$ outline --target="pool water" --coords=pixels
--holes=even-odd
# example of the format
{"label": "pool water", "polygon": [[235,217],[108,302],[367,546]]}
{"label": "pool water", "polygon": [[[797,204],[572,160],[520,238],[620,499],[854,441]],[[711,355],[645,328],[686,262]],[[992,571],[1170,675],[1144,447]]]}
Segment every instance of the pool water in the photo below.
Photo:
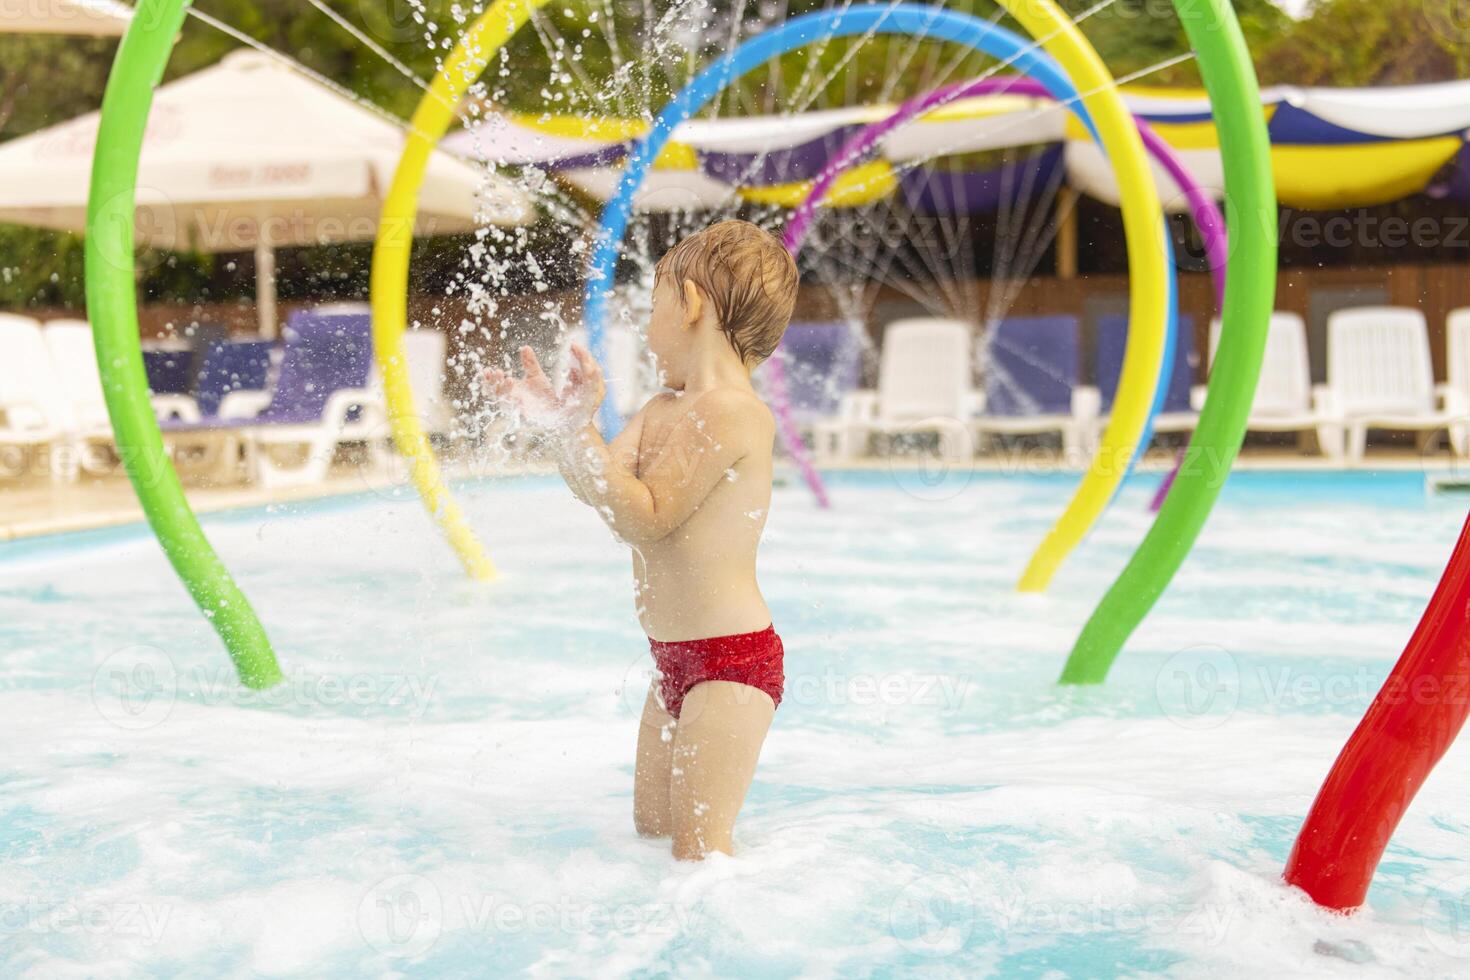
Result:
{"label": "pool water", "polygon": [[252,695],[236,686],[222,650],[141,527],[6,544],[0,561],[0,975],[625,976],[1452,976],[1470,971],[1470,755],[1463,739],[1438,767],[1400,826],[1362,912],[1350,919],[1320,911],[1278,879],[1293,837],[1324,774],[1417,622],[1464,518],[1464,500],[1426,497],[1421,473],[1243,473],[1233,477],[1191,558],[1101,688],[1070,690],[1053,683],[1078,629],[1146,529],[1157,475],[1136,475],[1046,596],[1017,595],[1012,585],[1076,478],[878,470],[832,475],[834,509],[822,513],[797,484],[777,488],[762,563],[762,582],[787,649],[788,689],[737,832],[738,855],[685,865],[631,830],[632,755],[650,662],[631,607],[628,559],[592,515],[549,478],[484,481],[464,488],[463,502],[506,575],[490,587],[467,584],[414,498],[383,489],[326,503],[215,515],[205,525],[270,630],[289,680],[273,692]]}

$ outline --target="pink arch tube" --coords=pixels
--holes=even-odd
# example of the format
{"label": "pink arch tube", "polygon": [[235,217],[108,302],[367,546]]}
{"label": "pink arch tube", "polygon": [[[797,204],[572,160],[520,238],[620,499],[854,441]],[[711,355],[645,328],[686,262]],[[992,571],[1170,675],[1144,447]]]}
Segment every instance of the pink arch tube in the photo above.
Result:
{"label": "pink arch tube", "polygon": [[[793,257],[798,256],[814,218],[817,207],[840,175],[868,155],[889,132],[938,106],[969,97],[991,94],[1012,94],[1037,98],[1050,98],[1045,86],[1033,79],[1020,77],[990,77],[942,87],[904,102],[893,114],[864,128],[847,141],[825,164],[806,196],[788,219],[782,242]],[[1225,266],[1228,248],[1224,220],[1218,207],[1183,166],[1171,147],[1153,132],[1142,118],[1135,117],[1141,138],[1148,152],[1167,172],[1184,193],[1204,246],[1214,285],[1217,307],[1223,304]],[[830,506],[827,492],[802,441],[792,413],[785,375],[780,360],[772,357],[769,364],[770,394],[783,444],[822,508]]]}

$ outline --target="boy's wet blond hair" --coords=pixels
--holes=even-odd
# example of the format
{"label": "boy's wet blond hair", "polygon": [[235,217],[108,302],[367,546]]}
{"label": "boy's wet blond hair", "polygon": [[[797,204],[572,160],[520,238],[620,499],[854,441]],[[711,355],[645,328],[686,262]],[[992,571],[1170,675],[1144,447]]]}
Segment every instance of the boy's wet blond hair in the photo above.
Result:
{"label": "boy's wet blond hair", "polygon": [[719,326],[745,364],[760,363],[776,349],[792,316],[799,279],[796,264],[776,237],[746,220],[726,220],[685,238],[664,254],[656,266],[655,285],[666,276],[671,278],[683,301],[683,282],[692,280],[712,305]]}

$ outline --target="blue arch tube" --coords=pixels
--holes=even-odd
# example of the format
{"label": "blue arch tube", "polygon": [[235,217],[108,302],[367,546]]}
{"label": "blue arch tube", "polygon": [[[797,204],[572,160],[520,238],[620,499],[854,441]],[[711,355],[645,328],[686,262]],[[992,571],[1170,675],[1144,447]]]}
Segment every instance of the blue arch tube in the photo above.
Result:
{"label": "blue arch tube", "polygon": [[[693,78],[655,118],[647,134],[633,147],[616,191],[604,207],[589,270],[584,299],[584,321],[591,351],[607,375],[605,323],[620,247],[632,214],[634,197],[676,127],[693,116],[736,79],[776,57],[816,41],[863,34],[896,34],[929,38],[963,44],[1001,60],[1043,84],[1056,101],[1068,105],[1099,145],[1103,144],[1076,89],[1058,63],[1033,42],[981,18],[936,7],[902,4],[857,6],[838,11],[820,11],[798,17],[746,41]],[[1129,474],[1151,437],[1153,421],[1164,400],[1175,351],[1177,303],[1171,300],[1162,361],[1155,397],[1137,449],[1128,459]],[[605,397],[599,413],[599,427],[609,439],[622,427],[622,420],[610,397]],[[1172,248],[1162,216],[1170,296],[1177,296]]]}

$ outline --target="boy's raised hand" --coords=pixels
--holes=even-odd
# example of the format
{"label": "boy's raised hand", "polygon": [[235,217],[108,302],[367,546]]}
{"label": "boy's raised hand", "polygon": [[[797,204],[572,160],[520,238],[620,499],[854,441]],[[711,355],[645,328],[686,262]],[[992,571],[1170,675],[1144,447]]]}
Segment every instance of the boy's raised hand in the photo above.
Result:
{"label": "boy's raised hand", "polygon": [[579,345],[572,346],[573,363],[560,393],[556,390],[529,345],[519,350],[523,377],[518,379],[499,367],[486,369],[485,378],[495,396],[516,411],[527,426],[545,433],[577,430],[591,421],[601,401],[604,388],[600,369],[589,353]]}
{"label": "boy's raised hand", "polygon": [[588,350],[579,344],[573,343],[570,347],[573,360],[568,373],[567,382],[563,390],[563,403],[568,411],[585,425],[594,418],[605,394],[605,385],[601,369]]}

